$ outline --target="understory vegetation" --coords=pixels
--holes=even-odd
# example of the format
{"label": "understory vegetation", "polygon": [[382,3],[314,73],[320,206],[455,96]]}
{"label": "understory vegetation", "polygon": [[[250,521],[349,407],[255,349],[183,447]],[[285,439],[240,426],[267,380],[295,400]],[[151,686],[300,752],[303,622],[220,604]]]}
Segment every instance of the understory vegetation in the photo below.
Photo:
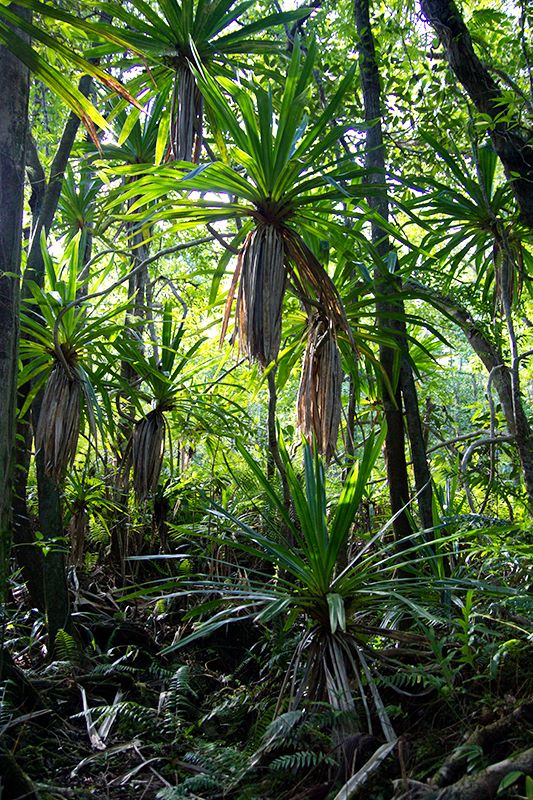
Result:
{"label": "understory vegetation", "polygon": [[440,0],[285,3],[224,0],[0,1],[0,508],[1,641],[0,660],[0,796],[3,800],[128,799],[165,800],[477,800],[533,798],[532,550],[533,490],[533,17],[526,3]]}

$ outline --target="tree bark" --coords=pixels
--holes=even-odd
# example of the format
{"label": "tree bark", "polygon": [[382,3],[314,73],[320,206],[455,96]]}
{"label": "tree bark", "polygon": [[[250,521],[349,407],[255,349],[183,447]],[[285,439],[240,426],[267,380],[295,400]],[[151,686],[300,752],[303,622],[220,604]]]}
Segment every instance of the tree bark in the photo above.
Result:
{"label": "tree bark", "polygon": [[[428,463],[426,440],[424,434],[417,391],[412,368],[405,354],[402,359],[400,370],[400,384],[404,406],[411,453],[420,520],[428,540],[432,538],[431,530],[433,526],[433,497],[431,475]],[[406,332],[404,327],[404,343],[407,348]]]}
{"label": "tree bark", "polygon": [[[503,778],[513,772],[520,772],[526,775],[531,775],[533,771],[533,747],[503,761],[491,765],[481,772],[466,776],[453,785],[443,788],[423,784],[417,781],[394,781],[398,787],[407,790],[394,795],[394,800],[492,800],[497,797],[498,789]],[[503,797],[509,797],[506,793]]]}
{"label": "tree bark", "polygon": [[[80,125],[80,118],[71,112],[66,122],[47,177],[43,167],[34,141],[29,131],[26,142],[26,169],[31,186],[30,207],[32,211],[32,229],[22,289],[23,300],[29,297],[28,281],[32,280],[42,287],[44,283],[44,262],[41,249],[41,235],[49,233],[55,217],[61,193],[65,172]],[[43,561],[42,554],[36,549],[35,539],[27,503],[27,480],[31,457],[32,429],[37,427],[39,402],[32,407],[33,427],[27,419],[18,419],[17,430],[15,490],[13,508],[14,523],[13,536],[16,547],[16,556],[29,592],[32,604],[42,610],[46,610],[46,603],[43,570],[48,563]],[[37,466],[37,481],[46,485],[48,491],[58,492],[54,508],[60,507],[59,489],[40,472],[40,466]],[[92,76],[85,75],[80,79],[78,87],[81,93],[88,97],[92,84]],[[29,384],[19,392],[18,408],[23,407],[29,389]],[[62,521],[59,517],[52,528],[61,528]]]}
{"label": "tree bark", "polygon": [[70,613],[70,603],[66,578],[66,544],[62,510],[62,498],[58,484],[45,474],[43,452],[38,452],[36,456],[36,466],[41,476],[38,485],[39,527],[48,550],[45,554],[43,563],[44,583],[44,595],[46,612],[49,654],[53,654],[58,630],[64,630],[72,635],[73,629]]}
{"label": "tree bark", "polygon": [[[415,481],[419,495],[419,509],[423,528],[432,528],[431,484],[424,444],[417,395],[411,368],[407,356],[407,344],[405,324],[401,319],[404,312],[403,302],[395,297],[401,287],[397,278],[388,272],[386,266],[391,247],[387,235],[377,220],[371,222],[373,243],[383,266],[376,269],[375,277],[377,294],[376,309],[379,330],[386,336],[392,335],[397,345],[397,349],[387,345],[380,345],[380,363],[387,380],[382,382],[382,398],[387,429],[385,448],[387,473],[392,512],[396,517],[393,524],[396,541],[401,542],[413,532],[404,506],[409,502],[409,487],[405,443],[403,408],[405,404],[415,472]],[[371,183],[382,183],[385,172],[385,149],[382,132],[381,87],[373,37],[371,28],[368,0],[354,0],[354,13],[358,36],[360,72],[366,121],[370,123],[366,133],[365,167],[368,171],[366,182]],[[387,222],[389,214],[389,203],[386,190],[381,195],[369,197],[369,205]]]}
{"label": "tree bark", "polygon": [[[533,432],[520,395],[517,396],[513,389],[511,370],[504,360],[501,352],[497,346],[489,340],[480,327],[465,308],[452,298],[448,297],[426,287],[422,287],[422,293],[432,305],[454,321],[460,327],[474,351],[488,371],[499,398],[509,434],[514,436],[520,460],[530,508],[533,508]],[[417,292],[420,292],[420,286],[416,286]]]}
{"label": "tree bark", "polygon": [[471,37],[454,0],[420,0],[422,13],[435,30],[444,49],[451,69],[479,112],[489,116],[493,122],[488,129],[488,134],[504,168],[507,178],[511,184],[523,222],[533,229],[533,136],[521,127],[519,117],[503,99],[503,92],[488,70],[476,55]]}
{"label": "tree bark", "polygon": [[[12,532],[12,493],[15,457],[14,453],[19,323],[20,282],[25,153],[29,86],[29,70],[13,55],[1,45],[0,50],[0,96],[2,100],[2,109],[0,115],[0,602],[5,593]],[[29,19],[30,13],[13,6],[15,12]]]}

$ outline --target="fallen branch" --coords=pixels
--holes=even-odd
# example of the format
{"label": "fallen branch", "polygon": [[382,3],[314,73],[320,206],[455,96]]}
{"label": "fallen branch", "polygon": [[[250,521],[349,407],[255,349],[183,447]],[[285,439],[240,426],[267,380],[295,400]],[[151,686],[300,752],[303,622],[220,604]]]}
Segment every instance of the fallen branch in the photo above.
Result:
{"label": "fallen branch", "polygon": [[397,780],[393,782],[396,790],[400,790],[401,794],[395,793],[394,800],[493,800],[497,795],[498,789],[503,779],[512,772],[518,772],[527,775],[533,774],[533,747],[517,754],[513,757],[494,764],[474,775],[467,775],[452,785],[444,788],[424,784],[417,781],[407,780]]}
{"label": "fallen branch", "polygon": [[449,756],[432,779],[432,784],[439,787],[446,787],[456,782],[465,773],[467,766],[467,748],[474,746],[480,747],[485,752],[494,745],[511,735],[519,726],[533,724],[533,703],[525,703],[510,714],[486,726],[477,729],[457,748]]}

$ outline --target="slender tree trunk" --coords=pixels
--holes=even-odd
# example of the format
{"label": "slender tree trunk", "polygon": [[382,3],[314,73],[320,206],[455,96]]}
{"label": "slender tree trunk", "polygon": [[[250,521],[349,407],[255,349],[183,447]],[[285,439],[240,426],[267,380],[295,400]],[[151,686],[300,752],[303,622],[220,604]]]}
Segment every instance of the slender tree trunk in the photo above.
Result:
{"label": "slender tree trunk", "polygon": [[[389,271],[386,266],[391,247],[386,233],[377,221],[372,221],[372,241],[383,265],[375,273],[377,300],[376,305],[378,328],[387,336],[393,335],[398,349],[385,345],[380,345],[380,361],[386,380],[382,382],[382,397],[387,430],[385,448],[387,473],[392,512],[397,516],[393,525],[396,539],[399,543],[412,533],[407,513],[402,509],[409,500],[409,488],[406,455],[403,410],[405,406],[415,472],[415,481],[419,495],[419,507],[422,525],[426,528],[432,527],[431,482],[427,462],[415,384],[407,355],[407,343],[405,325],[401,319],[404,312],[403,303],[395,297],[401,287],[398,280]],[[354,0],[354,12],[357,30],[361,81],[366,120],[369,124],[366,135],[365,167],[368,171],[367,183],[382,183],[385,172],[385,152],[381,122],[381,87],[370,20],[368,0]],[[369,204],[387,222],[389,214],[388,194],[384,192],[379,196],[369,198]]]}
{"label": "slender tree trunk", "polygon": [[510,183],[523,220],[529,227],[533,228],[533,138],[531,131],[523,128],[518,113],[504,99],[504,94],[487,68],[476,55],[471,37],[454,0],[421,0],[421,9],[428,22],[433,26],[445,51],[451,69],[479,112],[490,117],[493,122],[488,128],[489,135]]}
{"label": "slender tree trunk", "polygon": [[514,436],[519,455],[530,508],[533,508],[533,432],[526,414],[521,396],[516,390],[512,378],[512,371],[505,362],[499,348],[487,338],[480,327],[465,309],[453,299],[425,287],[421,290],[427,294],[428,301],[447,316],[453,319],[463,332],[472,348],[491,376],[491,381],[498,395],[509,433]]}
{"label": "slender tree trunk", "polygon": [[[17,420],[16,445],[16,463],[13,504],[13,538],[16,560],[29,593],[31,604],[45,613],[42,552],[36,545],[33,520],[28,507],[27,498],[27,485],[31,459],[33,434],[29,416],[22,417],[19,415]],[[26,141],[26,171],[31,187],[31,193],[29,201],[34,228],[41,210],[46,190],[46,175],[40,160],[36,145],[29,130]],[[19,409],[23,408],[31,386],[27,384],[19,389],[17,405]]]}
{"label": "slender tree trunk", "polygon": [[61,629],[72,635],[73,631],[70,613],[70,604],[66,576],[66,559],[67,545],[63,523],[62,504],[62,497],[59,484],[45,474],[43,453],[39,451],[36,456],[36,466],[41,476],[38,484],[39,528],[47,549],[43,562],[45,607],[46,611],[49,653],[53,655],[57,633]]}
{"label": "slender tree trunk", "polygon": [[[426,442],[424,434],[417,392],[412,368],[407,358],[403,355],[400,371],[400,382],[404,406],[411,453],[420,520],[424,529],[428,532],[433,526],[433,505],[431,475],[428,463],[426,449]],[[431,534],[427,533],[426,538],[431,539]],[[404,343],[407,348],[407,342],[404,336]]]}
{"label": "slender tree trunk", "polygon": [[[2,106],[0,117],[0,360],[0,603],[4,597],[8,573],[12,531],[12,503],[14,468],[15,459],[14,454],[18,352],[20,285],[20,262],[21,252],[25,154],[29,84],[28,69],[15,57],[0,45],[0,95]],[[30,13],[12,5],[12,10],[29,19]]]}
{"label": "slender tree trunk", "polygon": [[[277,391],[276,383],[275,379],[276,375],[276,368],[271,368],[267,377],[269,394],[268,417],[267,425],[269,450],[267,458],[267,475],[271,481],[274,476],[274,468],[277,468],[281,482],[285,509],[289,515],[291,512],[291,497],[285,469],[279,449],[276,425]],[[284,524],[282,531],[288,543],[292,546],[294,543],[289,532]]]}
{"label": "slender tree trunk", "polygon": [[[42,166],[36,146],[29,132],[26,142],[26,168],[31,187],[30,207],[32,211],[32,229],[22,289],[23,299],[29,296],[28,280],[32,280],[42,287],[44,283],[44,264],[41,248],[41,235],[49,233],[56,214],[66,169],[80,124],[80,118],[72,112],[68,117],[49,171],[48,180]],[[48,568],[50,559],[43,561],[41,552],[37,550],[26,498],[27,481],[31,458],[32,436],[37,424],[41,398],[32,405],[32,426],[27,419],[19,419],[17,430],[16,460],[17,464],[13,510],[14,514],[14,537],[17,559],[26,582],[32,603],[42,610],[46,609],[46,603],[43,570]],[[46,486],[46,492],[56,492],[54,504],[50,502],[47,512],[48,518],[53,508],[60,509],[61,500],[59,487],[41,472],[41,462],[37,459],[36,464],[38,486]],[[92,77],[85,75],[79,81],[79,89],[86,97],[91,91]],[[19,393],[18,404],[20,409],[25,403],[30,388],[27,384]],[[62,528],[62,516],[58,515],[53,525],[50,519],[47,526],[58,530]],[[68,598],[63,598],[61,605],[68,605]],[[56,586],[57,580],[52,575],[52,582]]]}
{"label": "slender tree trunk", "polygon": [[[110,529],[111,535],[110,555],[113,563],[119,567],[122,584],[126,578],[126,560],[128,553],[130,533],[130,519],[128,505],[128,487],[123,485],[123,476],[121,466],[126,450],[133,434],[134,424],[133,420],[134,408],[131,399],[138,376],[134,368],[126,359],[121,364],[121,377],[132,387],[128,394],[124,392],[126,409],[120,424],[120,439],[118,456],[119,466],[114,492],[114,500],[118,510],[113,524]],[[136,336],[141,336],[149,320],[146,319],[146,298],[149,279],[148,266],[130,276],[128,283],[128,297],[132,304],[131,310],[126,311],[124,326],[128,334],[134,325]],[[130,261],[132,270],[149,256],[149,245],[144,240],[144,234],[137,224],[128,224],[127,228],[131,257]],[[135,203],[135,197],[130,204]]]}

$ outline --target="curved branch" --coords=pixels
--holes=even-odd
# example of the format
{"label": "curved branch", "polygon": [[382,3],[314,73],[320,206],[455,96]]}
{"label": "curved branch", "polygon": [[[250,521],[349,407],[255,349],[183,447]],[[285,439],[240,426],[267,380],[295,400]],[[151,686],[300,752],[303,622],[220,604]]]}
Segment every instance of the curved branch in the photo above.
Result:
{"label": "curved branch", "polygon": [[[124,283],[151,263],[166,255],[167,255],[212,241],[213,237],[209,236],[181,243],[161,250],[145,259],[138,264],[124,276],[109,286],[104,289],[85,296],[83,302],[90,300],[106,295]],[[80,299],[77,298],[66,305],[59,313],[55,322],[53,335],[54,339],[54,346],[59,348],[59,328],[61,320],[66,313],[80,303]]]}

